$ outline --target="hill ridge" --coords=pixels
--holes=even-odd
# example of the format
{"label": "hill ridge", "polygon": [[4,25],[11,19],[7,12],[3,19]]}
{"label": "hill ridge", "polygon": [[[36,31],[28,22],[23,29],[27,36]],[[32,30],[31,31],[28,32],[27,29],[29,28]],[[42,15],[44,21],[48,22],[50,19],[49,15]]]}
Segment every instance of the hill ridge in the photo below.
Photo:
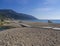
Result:
{"label": "hill ridge", "polygon": [[34,16],[22,13],[18,13],[15,11],[11,9],[0,9],[0,16],[6,16],[4,17],[8,18],[12,19],[10,18],[17,20],[36,20],[38,19],[34,17]]}

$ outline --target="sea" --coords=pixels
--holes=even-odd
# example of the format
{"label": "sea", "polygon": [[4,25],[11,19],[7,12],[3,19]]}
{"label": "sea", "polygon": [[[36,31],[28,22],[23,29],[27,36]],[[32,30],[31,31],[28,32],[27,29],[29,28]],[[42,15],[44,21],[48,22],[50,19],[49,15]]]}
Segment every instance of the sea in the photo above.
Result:
{"label": "sea", "polygon": [[[60,20],[49,20],[53,23],[56,23],[60,24]],[[48,20],[40,20],[37,22],[44,22],[48,23]]]}
{"label": "sea", "polygon": [[[32,22],[43,22],[48,23],[48,20],[32,20]],[[49,20],[53,23],[55,23],[60,24],[60,20]]]}

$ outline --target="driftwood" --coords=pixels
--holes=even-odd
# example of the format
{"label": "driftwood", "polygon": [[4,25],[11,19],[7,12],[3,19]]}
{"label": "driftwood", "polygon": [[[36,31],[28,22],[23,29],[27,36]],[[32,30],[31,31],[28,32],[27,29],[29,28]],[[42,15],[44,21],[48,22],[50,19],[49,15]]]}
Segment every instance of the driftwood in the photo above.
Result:
{"label": "driftwood", "polygon": [[19,24],[23,27],[30,27],[32,26],[25,24],[21,23]]}

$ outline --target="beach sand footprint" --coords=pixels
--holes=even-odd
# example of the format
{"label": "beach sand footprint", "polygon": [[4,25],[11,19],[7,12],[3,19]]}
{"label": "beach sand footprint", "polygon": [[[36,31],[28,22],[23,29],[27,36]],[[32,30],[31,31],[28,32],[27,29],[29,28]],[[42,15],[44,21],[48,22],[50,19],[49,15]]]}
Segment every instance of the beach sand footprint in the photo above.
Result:
{"label": "beach sand footprint", "polygon": [[24,46],[26,45],[22,42],[17,42],[12,45],[14,46]]}

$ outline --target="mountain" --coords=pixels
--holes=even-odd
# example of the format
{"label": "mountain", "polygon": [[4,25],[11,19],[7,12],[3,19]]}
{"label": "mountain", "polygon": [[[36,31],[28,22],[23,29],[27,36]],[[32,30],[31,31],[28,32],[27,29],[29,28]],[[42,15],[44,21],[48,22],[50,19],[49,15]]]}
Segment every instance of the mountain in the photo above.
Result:
{"label": "mountain", "polygon": [[0,16],[4,16],[2,17],[11,19],[20,20],[38,20],[38,19],[30,15],[29,15],[22,13],[18,13],[13,10],[9,9],[0,9]]}

